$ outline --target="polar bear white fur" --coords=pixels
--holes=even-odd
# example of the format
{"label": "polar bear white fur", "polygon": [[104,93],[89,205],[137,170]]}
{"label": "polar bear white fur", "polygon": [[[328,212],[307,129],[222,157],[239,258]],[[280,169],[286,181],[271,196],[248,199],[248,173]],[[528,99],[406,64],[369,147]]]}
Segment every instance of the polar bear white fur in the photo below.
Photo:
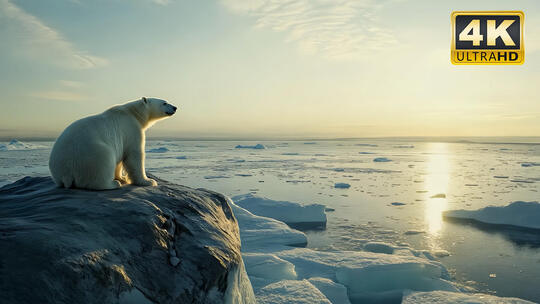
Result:
{"label": "polar bear white fur", "polygon": [[[100,114],[84,118],[76,121],[66,128],[56,141],[52,150],[49,161],[49,168],[54,181],[60,187],[72,187],[95,190],[116,189],[124,183],[130,183],[140,186],[157,186],[156,181],[146,176],[144,164],[145,156],[145,130],[158,120],[171,116],[176,112],[176,107],[160,99],[143,97],[142,99],[113,107]],[[127,178],[123,173],[124,169],[127,174]]]}

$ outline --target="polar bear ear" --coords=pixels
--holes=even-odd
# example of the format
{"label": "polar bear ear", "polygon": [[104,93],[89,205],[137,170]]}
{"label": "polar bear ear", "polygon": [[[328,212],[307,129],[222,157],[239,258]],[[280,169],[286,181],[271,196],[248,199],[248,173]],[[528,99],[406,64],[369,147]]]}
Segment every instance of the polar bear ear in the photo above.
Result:
{"label": "polar bear ear", "polygon": [[147,103],[147,101],[146,97],[142,97],[142,101],[145,103]]}

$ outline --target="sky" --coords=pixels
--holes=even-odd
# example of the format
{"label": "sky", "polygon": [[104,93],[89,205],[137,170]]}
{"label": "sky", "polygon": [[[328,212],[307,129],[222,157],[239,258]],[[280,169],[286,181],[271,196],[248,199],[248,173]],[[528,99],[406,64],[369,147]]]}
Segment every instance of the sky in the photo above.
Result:
{"label": "sky", "polygon": [[[338,138],[400,136],[540,136],[540,103],[538,89],[540,82],[540,2],[536,0],[524,1],[498,1],[328,0],[90,0],[0,0],[0,137],[57,137],[64,128],[77,119],[104,111],[111,106],[145,97],[163,98],[180,108],[176,115],[153,126],[148,135],[184,138]],[[525,14],[525,64],[516,66],[457,66],[450,63],[451,13],[457,10],[522,10]]]}

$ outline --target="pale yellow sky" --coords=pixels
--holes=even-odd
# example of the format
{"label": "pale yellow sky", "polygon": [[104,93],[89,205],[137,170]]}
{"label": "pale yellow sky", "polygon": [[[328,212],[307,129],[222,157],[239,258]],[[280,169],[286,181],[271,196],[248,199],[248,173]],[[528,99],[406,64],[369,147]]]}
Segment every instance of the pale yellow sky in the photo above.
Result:
{"label": "pale yellow sky", "polygon": [[[0,116],[0,136],[55,136],[73,120],[105,110],[109,106],[147,96],[163,98],[181,107],[177,115],[154,126],[150,135],[184,137],[284,137],[458,136],[540,136],[540,105],[537,88],[540,78],[540,4],[536,1],[425,1],[325,0],[303,1],[288,0],[154,1],[83,1],[51,0],[51,5],[30,1],[0,0],[0,34],[4,43],[0,47],[0,87],[3,93]],[[525,64],[520,66],[455,66],[450,63],[451,12],[455,10],[504,10],[522,10],[525,14]]]}

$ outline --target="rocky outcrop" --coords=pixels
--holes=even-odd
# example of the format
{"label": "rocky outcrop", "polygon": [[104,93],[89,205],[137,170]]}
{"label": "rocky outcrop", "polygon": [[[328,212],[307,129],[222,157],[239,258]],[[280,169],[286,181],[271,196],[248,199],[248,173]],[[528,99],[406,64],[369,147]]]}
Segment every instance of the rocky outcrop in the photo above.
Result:
{"label": "rocky outcrop", "polygon": [[159,183],[158,187],[144,187],[125,186],[116,190],[100,192],[57,188],[50,177],[27,177],[0,189],[0,295],[2,303],[256,303],[241,257],[238,225],[225,196],[203,189],[193,189],[164,181],[152,176]]}

